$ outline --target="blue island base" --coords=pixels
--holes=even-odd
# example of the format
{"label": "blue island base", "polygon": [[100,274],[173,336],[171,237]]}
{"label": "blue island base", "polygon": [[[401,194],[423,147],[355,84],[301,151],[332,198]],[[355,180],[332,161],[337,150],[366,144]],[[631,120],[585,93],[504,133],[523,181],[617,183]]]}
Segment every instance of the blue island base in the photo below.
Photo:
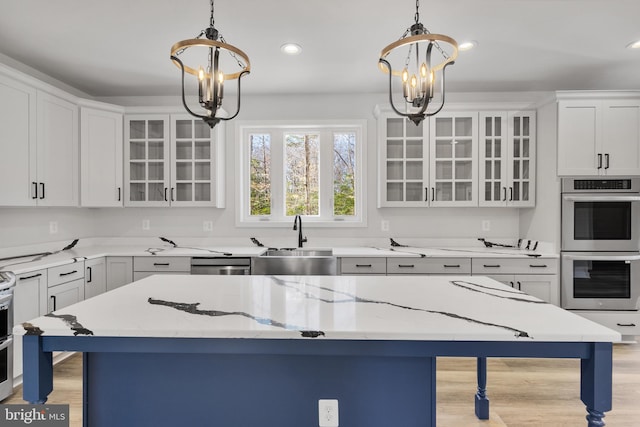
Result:
{"label": "blue island base", "polygon": [[435,425],[435,358],[398,357],[249,355],[132,353],[85,353],[85,424],[92,427],[133,426],[277,426],[281,427],[318,426],[318,399],[337,399],[339,403],[339,425],[376,427],[401,426],[406,427]]}

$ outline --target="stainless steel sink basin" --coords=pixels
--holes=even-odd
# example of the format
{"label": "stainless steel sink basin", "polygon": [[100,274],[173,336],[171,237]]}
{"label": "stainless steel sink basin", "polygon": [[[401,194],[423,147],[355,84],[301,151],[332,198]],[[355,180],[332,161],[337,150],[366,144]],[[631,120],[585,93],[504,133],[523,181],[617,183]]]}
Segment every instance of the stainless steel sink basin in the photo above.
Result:
{"label": "stainless steel sink basin", "polygon": [[271,249],[266,251],[262,256],[272,257],[276,256],[297,257],[306,257],[329,256],[333,255],[332,249],[309,249],[299,248],[297,249]]}
{"label": "stainless steel sink basin", "polygon": [[254,257],[252,260],[251,273],[258,275],[337,275],[337,262],[333,254],[331,249],[313,249],[299,248],[297,249],[287,249],[269,250],[259,257]]}

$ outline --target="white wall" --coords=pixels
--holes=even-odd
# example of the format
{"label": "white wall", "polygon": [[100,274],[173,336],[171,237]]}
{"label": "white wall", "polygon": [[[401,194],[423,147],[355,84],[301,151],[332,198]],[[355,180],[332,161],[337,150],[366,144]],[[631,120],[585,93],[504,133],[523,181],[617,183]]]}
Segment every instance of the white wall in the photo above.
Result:
{"label": "white wall", "polygon": [[[365,187],[367,194],[368,226],[363,228],[317,229],[304,227],[311,246],[314,238],[341,237],[360,238],[395,237],[446,238],[474,238],[479,237],[506,238],[527,237],[550,241],[556,233],[547,229],[545,221],[554,217],[556,205],[548,201],[548,183],[555,180],[555,169],[548,169],[549,162],[539,160],[538,191],[538,207],[521,212],[517,209],[487,208],[377,208],[377,144],[376,125],[373,111],[376,104],[386,105],[387,99],[385,94],[356,95],[352,94],[327,94],[323,95],[243,96],[241,112],[237,120],[304,119],[366,119],[368,124],[367,182]],[[93,209],[75,208],[61,209],[25,208],[18,209],[0,208],[0,247],[15,246],[28,243],[54,241],[78,237],[139,237],[160,235],[194,237],[279,237],[291,235],[291,241],[295,243],[295,233],[288,229],[235,228],[235,127],[232,120],[226,127],[227,140],[226,209],[200,208],[117,208]],[[472,94],[450,94],[447,102],[519,102],[527,100],[533,105],[550,94],[538,93],[505,93],[491,94],[476,93]],[[548,156],[555,152],[555,122],[550,120],[551,111],[544,110],[539,121],[539,156]],[[181,105],[179,99],[170,97],[104,98],[99,100],[127,106]],[[49,235],[48,222],[55,216],[58,222],[59,234]],[[201,223],[206,220],[214,222],[213,232],[205,233]],[[390,230],[382,233],[380,225],[382,219],[390,221]],[[481,226],[483,220],[491,221],[491,231],[482,231]],[[149,219],[151,227],[149,231],[142,230],[142,219]]]}

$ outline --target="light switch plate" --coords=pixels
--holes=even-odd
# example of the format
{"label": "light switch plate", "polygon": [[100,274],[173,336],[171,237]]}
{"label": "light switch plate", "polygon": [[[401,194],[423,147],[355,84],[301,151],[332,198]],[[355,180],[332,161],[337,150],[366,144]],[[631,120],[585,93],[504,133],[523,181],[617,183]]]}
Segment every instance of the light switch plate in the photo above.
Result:
{"label": "light switch plate", "polygon": [[319,417],[319,427],[339,427],[339,420],[338,399],[321,399],[318,401]]}

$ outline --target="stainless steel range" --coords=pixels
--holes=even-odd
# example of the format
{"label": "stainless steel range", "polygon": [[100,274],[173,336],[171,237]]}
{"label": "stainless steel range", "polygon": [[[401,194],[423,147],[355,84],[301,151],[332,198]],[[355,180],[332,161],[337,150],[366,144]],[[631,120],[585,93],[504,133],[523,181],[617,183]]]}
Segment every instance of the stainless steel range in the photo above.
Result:
{"label": "stainless steel range", "polygon": [[13,390],[13,338],[12,334],[13,326],[13,289],[15,285],[15,276],[9,272],[0,272],[0,401],[12,394]]}
{"label": "stainless steel range", "polygon": [[573,178],[562,180],[562,204],[561,307],[568,309],[605,310],[638,310],[640,298],[640,178],[590,179]]}

